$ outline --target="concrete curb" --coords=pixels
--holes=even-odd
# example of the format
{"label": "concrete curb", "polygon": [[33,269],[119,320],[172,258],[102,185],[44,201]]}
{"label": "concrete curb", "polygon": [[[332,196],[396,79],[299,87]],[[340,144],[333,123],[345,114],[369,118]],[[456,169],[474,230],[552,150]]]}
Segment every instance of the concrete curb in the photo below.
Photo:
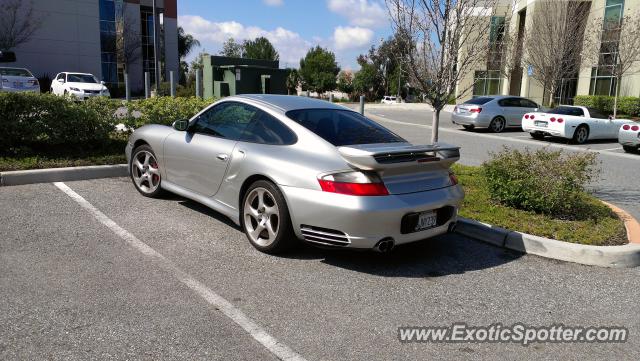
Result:
{"label": "concrete curb", "polygon": [[116,165],[109,165],[89,166],[75,167],[55,168],[13,171],[0,172],[0,186],[8,186],[29,184],[36,183],[45,183],[63,181],[71,181],[113,177],[120,177],[128,175],[128,166],[125,164],[118,164]]}
{"label": "concrete curb", "polygon": [[500,247],[520,252],[558,260],[594,266],[618,268],[627,268],[640,266],[640,244],[633,243],[620,246],[596,246],[575,244],[508,230],[472,220],[459,217],[456,232],[466,236]]}

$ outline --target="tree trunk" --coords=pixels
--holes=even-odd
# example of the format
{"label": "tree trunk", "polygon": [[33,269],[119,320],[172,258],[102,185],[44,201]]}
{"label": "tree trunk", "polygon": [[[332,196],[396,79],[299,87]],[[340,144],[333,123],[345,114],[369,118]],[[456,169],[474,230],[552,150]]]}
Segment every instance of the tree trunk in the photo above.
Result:
{"label": "tree trunk", "polygon": [[439,120],[440,113],[441,109],[434,109],[434,111],[432,117],[432,132],[431,143],[434,144],[439,141],[438,140]]}
{"label": "tree trunk", "polygon": [[620,83],[620,76],[616,77],[616,89],[614,99],[613,114],[613,118],[615,119],[617,115],[617,106],[619,93]]}

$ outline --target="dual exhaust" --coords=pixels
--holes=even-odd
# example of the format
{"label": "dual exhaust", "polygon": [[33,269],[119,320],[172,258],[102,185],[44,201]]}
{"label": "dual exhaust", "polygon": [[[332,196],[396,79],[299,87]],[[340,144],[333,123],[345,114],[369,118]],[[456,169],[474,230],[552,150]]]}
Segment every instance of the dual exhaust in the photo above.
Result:
{"label": "dual exhaust", "polygon": [[[381,240],[375,245],[373,249],[378,252],[381,253],[388,253],[392,251],[394,249],[395,245],[395,241],[391,238],[386,238]],[[457,225],[457,222],[451,222],[448,227],[447,231],[450,233],[456,232],[455,231]]]}

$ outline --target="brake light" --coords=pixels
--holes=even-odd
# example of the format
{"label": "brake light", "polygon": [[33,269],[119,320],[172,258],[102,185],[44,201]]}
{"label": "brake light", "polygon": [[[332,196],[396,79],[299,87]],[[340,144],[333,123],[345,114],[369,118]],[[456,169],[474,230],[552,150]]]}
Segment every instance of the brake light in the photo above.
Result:
{"label": "brake light", "polygon": [[625,130],[629,130],[630,129],[630,125],[626,124],[624,125],[623,126],[624,131]]}
{"label": "brake light", "polygon": [[389,194],[384,184],[379,177],[373,174],[366,174],[362,172],[354,171],[346,172],[337,173],[321,176],[318,179],[322,191],[356,196],[385,196]]}
{"label": "brake light", "polygon": [[458,183],[458,179],[456,175],[452,172],[449,173],[449,178],[451,182],[451,185],[457,185]]}
{"label": "brake light", "polygon": [[550,120],[551,122],[555,122],[556,120],[556,118],[555,117],[551,117]]}
{"label": "brake light", "polygon": [[534,115],[530,115],[529,118],[530,119],[534,119]]}
{"label": "brake light", "polygon": [[524,117],[525,119],[529,119],[529,115],[527,114],[525,114]]}
{"label": "brake light", "polygon": [[562,118],[558,118],[557,121],[559,123],[563,123],[564,120]]}
{"label": "brake light", "polygon": [[638,131],[640,128],[639,126],[633,125],[635,126],[631,126],[631,130],[634,131]]}
{"label": "brake light", "polygon": [[458,113],[458,108],[456,105],[454,108],[454,113]]}
{"label": "brake light", "polygon": [[31,80],[30,80],[27,82],[33,86],[39,85],[39,83],[37,79],[33,79]]}
{"label": "brake light", "polygon": [[472,113],[480,113],[482,110],[483,109],[479,107],[477,108],[473,108],[469,110]]}

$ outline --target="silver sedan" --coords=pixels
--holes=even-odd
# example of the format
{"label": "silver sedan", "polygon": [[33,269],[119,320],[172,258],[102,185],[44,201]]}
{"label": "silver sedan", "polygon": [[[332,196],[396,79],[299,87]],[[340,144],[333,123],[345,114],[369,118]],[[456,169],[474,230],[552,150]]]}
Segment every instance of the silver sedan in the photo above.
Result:
{"label": "silver sedan", "polygon": [[452,123],[461,125],[466,129],[483,128],[487,128],[493,132],[500,133],[508,127],[521,127],[522,119],[525,113],[537,111],[539,107],[537,103],[525,98],[513,96],[481,96],[469,100],[455,107],[452,116]]}
{"label": "silver sedan", "polygon": [[226,98],[211,105],[190,119],[174,121],[173,126],[149,125],[137,129],[131,136],[126,149],[131,177],[137,190],[144,196],[157,197],[165,190],[197,201],[228,217],[242,228],[253,246],[262,252],[275,253],[286,250],[297,238],[321,246],[372,249],[385,252],[397,245],[420,240],[451,231],[455,225],[458,207],[463,198],[463,192],[449,166],[459,159],[459,147],[442,144],[414,146],[387,129],[351,110],[325,101],[295,96],[265,95],[244,95]]}

